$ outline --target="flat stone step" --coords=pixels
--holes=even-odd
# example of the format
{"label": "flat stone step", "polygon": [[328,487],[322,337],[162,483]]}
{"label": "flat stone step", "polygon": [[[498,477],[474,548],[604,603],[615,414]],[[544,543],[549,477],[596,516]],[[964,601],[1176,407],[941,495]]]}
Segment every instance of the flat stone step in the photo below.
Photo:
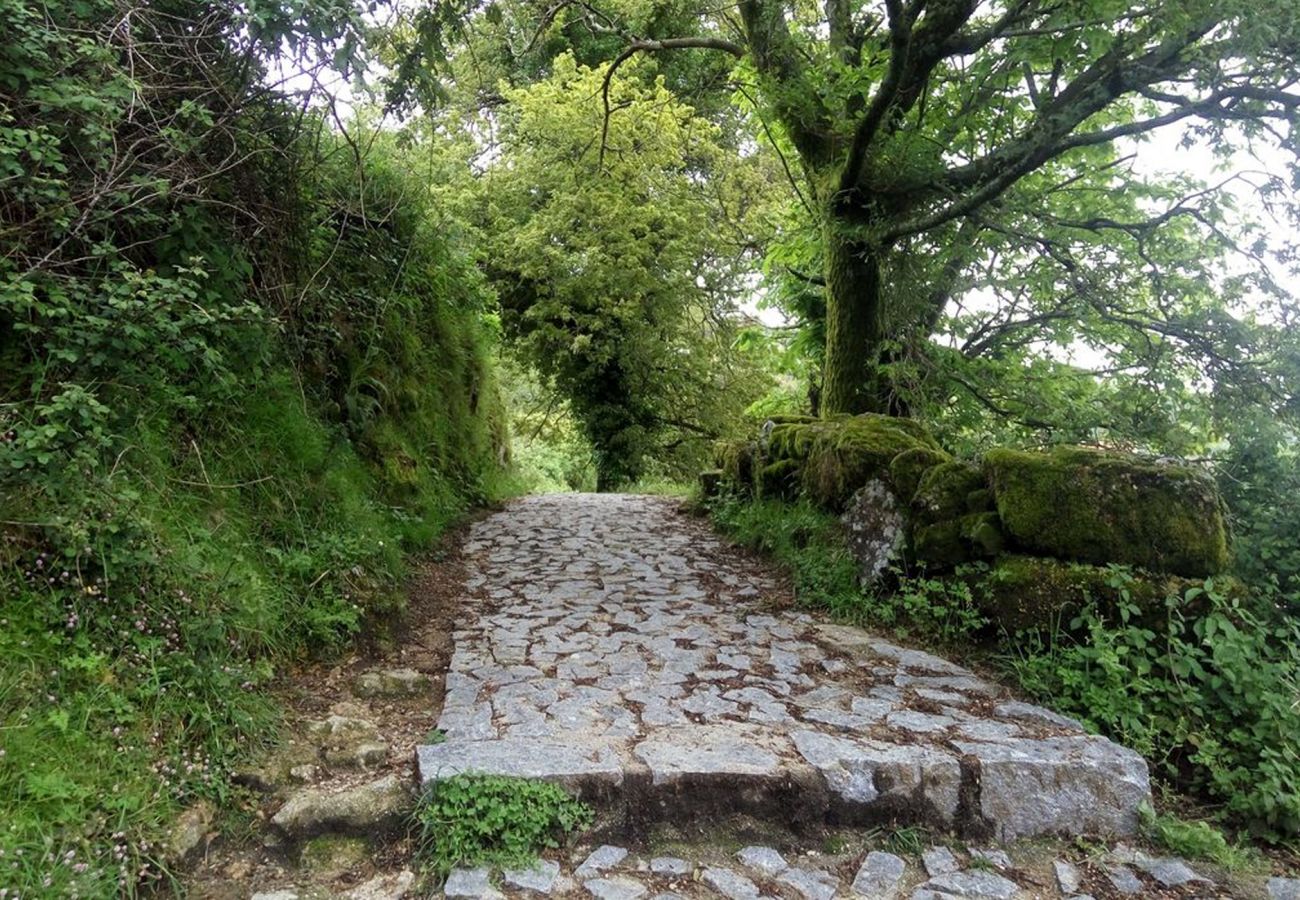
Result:
{"label": "flat stone step", "polygon": [[1009,699],[1001,688],[946,660],[797,612],[763,612],[757,603],[778,591],[775,577],[730,549],[699,522],[681,515],[664,499],[621,495],[559,495],[521,500],[476,524],[465,546],[468,569],[466,621],[457,629],[440,726],[447,741],[418,748],[419,776],[424,783],[467,772],[541,778],[561,783],[596,806],[606,827],[635,833],[662,821],[689,823],[737,813],[800,829],[827,824],[916,824],[954,831],[970,839],[1007,841],[1047,834],[1127,835],[1137,830],[1139,806],[1150,797],[1147,767],[1138,754],[1083,731],[1079,724],[1045,709]]}

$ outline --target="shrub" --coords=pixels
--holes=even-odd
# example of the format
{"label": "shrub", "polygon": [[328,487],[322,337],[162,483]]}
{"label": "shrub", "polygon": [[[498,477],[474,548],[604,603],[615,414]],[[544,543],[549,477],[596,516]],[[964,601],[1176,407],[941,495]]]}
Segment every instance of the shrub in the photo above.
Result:
{"label": "shrub", "polygon": [[431,783],[421,800],[414,817],[420,859],[441,878],[456,866],[524,867],[535,861],[540,850],[559,847],[566,836],[591,824],[594,815],[588,806],[568,795],[560,786],[546,782],[500,776],[464,774]]}
{"label": "shrub", "polygon": [[[1267,623],[1209,582],[1166,599],[1167,625],[1159,632],[1138,622],[1139,607],[1131,603],[1121,604],[1113,616],[1102,615],[1095,604],[1087,606],[1070,624],[1078,639],[1059,634],[1047,642],[1034,637],[1009,660],[1021,684],[1035,696],[1144,753],[1167,778],[1211,798],[1258,836],[1275,841],[1300,834],[1300,627],[1293,622]],[[1193,617],[1184,611],[1192,606],[1202,611]]]}

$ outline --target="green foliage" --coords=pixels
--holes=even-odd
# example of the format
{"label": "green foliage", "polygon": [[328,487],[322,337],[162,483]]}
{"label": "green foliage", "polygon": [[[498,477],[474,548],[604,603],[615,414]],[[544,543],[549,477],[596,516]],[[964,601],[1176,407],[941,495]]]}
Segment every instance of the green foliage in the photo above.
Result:
{"label": "green foliage", "polygon": [[[734,306],[739,264],[726,259],[715,217],[745,189],[741,177],[748,167],[725,168],[715,129],[653,77],[644,77],[649,61],[631,61],[609,87],[611,106],[647,103],[637,115],[606,115],[601,97],[605,74],[563,54],[556,57],[546,78],[504,90],[505,105],[484,115],[485,131],[502,134],[499,152],[478,177],[464,164],[451,169],[457,181],[442,192],[471,225],[474,247],[500,299],[504,334],[518,353],[564,401],[594,453],[599,488],[606,489],[634,481],[643,474],[685,477],[700,467],[712,439],[735,430],[743,411],[769,388],[768,378],[739,340],[740,329]],[[485,151],[479,144],[450,142],[436,135],[433,152],[472,161]],[[697,186],[703,178],[717,181],[716,193],[701,192]]]}
{"label": "green foliage", "polygon": [[1209,861],[1229,871],[1238,871],[1257,868],[1261,862],[1258,854],[1240,844],[1230,842],[1221,830],[1202,820],[1189,821],[1171,813],[1157,813],[1149,806],[1145,805],[1140,809],[1142,830],[1149,840],[1180,858]]}
{"label": "green foliage", "polygon": [[525,867],[534,862],[540,851],[559,847],[569,834],[588,827],[594,819],[590,808],[567,794],[560,786],[546,782],[498,776],[463,774],[431,783],[413,816],[420,860],[442,878],[456,866]]}
{"label": "green foliage", "polygon": [[1261,837],[1273,840],[1292,838],[1300,828],[1300,628],[1293,622],[1271,624],[1220,593],[1211,580],[1166,599],[1167,624],[1159,631],[1141,622],[1136,605],[1121,605],[1114,616],[1103,616],[1094,605],[1086,608],[1069,624],[1078,638],[1060,634],[1047,641],[1030,636],[1010,660],[1011,670],[1029,693],[1135,748],[1151,759],[1160,773],[1215,800],[1230,815]]}
{"label": "green foliage", "polygon": [[486,292],[478,275],[437,229],[426,188],[391,137],[378,136],[362,159],[315,114],[263,87],[258,55],[269,45],[304,59],[322,49],[344,52],[351,7],[305,8],[290,16],[259,4],[245,21],[195,3],[134,9],[128,18],[111,2],[52,3],[40,8],[0,1],[7,39],[0,57],[0,381],[0,713],[5,737],[0,782],[6,800],[0,888],[24,896],[128,896],[162,887],[168,877],[159,836],[171,815],[198,798],[227,799],[231,768],[274,733],[276,712],[258,689],[294,658],[337,651],[369,625],[378,629],[400,608],[406,555],[422,548],[466,507],[493,492],[506,438],[493,372]]}

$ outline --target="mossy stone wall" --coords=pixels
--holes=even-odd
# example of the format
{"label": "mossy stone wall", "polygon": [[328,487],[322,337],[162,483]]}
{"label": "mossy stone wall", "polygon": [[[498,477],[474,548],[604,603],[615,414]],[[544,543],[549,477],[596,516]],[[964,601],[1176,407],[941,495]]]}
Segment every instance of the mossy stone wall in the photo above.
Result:
{"label": "mossy stone wall", "polygon": [[1161,464],[1134,456],[1064,446],[1043,454],[997,449],[984,455],[984,467],[1004,529],[1016,547],[1034,554],[1097,564],[1120,563],[1192,577],[1205,577],[1221,572],[1228,563],[1227,531],[1218,494],[1210,480],[1191,468]]}

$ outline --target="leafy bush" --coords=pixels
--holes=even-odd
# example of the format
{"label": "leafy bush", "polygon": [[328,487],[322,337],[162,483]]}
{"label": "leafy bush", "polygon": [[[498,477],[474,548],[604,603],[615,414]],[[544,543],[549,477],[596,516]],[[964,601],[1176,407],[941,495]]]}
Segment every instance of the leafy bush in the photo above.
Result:
{"label": "leafy bush", "polygon": [[492,866],[511,868],[526,866],[535,861],[540,850],[559,847],[566,835],[590,825],[594,816],[589,807],[568,795],[561,787],[551,783],[518,778],[465,774],[432,783],[425,793],[414,816],[420,857],[440,877],[456,866]]}
{"label": "leafy bush", "polygon": [[0,795],[5,796],[0,888],[11,896],[130,896],[168,879],[160,834],[181,805],[229,794],[229,769],[274,732],[275,710],[256,689],[293,658],[336,651],[367,626],[384,623],[400,604],[406,557],[495,488],[506,439],[492,363],[488,294],[475,270],[434,227],[427,184],[410,174],[394,136],[380,137],[361,158],[315,114],[263,87],[258,59],[284,39],[301,52],[347,27],[347,5],[248,26],[234,9],[190,2],[123,9],[108,0],[0,3],[7,39],[0,47],[0,392],[0,637]]}
{"label": "leafy bush", "polygon": [[1082,635],[1076,639],[1059,634],[1048,643],[1032,639],[1010,659],[1012,670],[1029,693],[1144,753],[1168,779],[1211,797],[1258,836],[1274,840],[1300,834],[1300,627],[1293,622],[1267,623],[1207,582],[1166,600],[1167,624],[1160,632],[1137,622],[1137,606],[1122,606],[1111,620],[1090,606],[1070,623],[1070,631]]}

